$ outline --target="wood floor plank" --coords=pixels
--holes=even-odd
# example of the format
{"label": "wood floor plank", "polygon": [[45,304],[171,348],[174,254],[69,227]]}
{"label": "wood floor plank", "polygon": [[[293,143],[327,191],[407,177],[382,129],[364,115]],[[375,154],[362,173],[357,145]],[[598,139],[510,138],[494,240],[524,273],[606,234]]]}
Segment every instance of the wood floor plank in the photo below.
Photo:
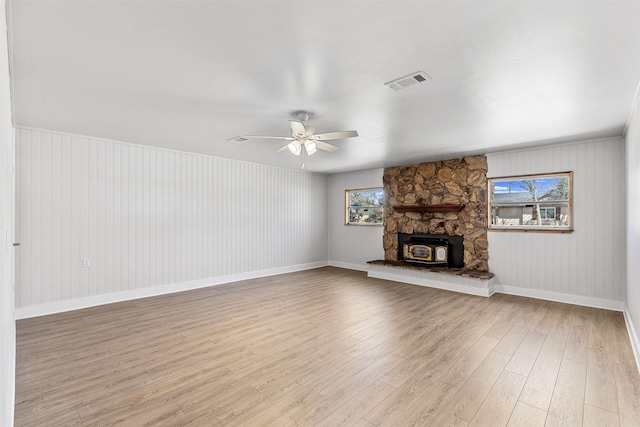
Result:
{"label": "wood floor plank", "polygon": [[589,335],[589,349],[594,349],[603,352],[611,352],[611,342],[612,342],[606,327],[607,321],[607,316],[604,310],[594,310],[587,311],[588,315],[586,318]]}
{"label": "wood floor plank", "polygon": [[[331,376],[332,381],[329,387],[323,390],[316,390],[325,396],[325,399],[315,408],[296,420],[301,425],[305,425],[314,426],[326,419],[331,413],[357,395],[363,393],[370,388],[373,383],[377,382],[382,375],[394,366],[401,362],[403,359],[391,352],[382,358],[370,364],[370,365],[353,376],[347,381],[343,378]],[[394,389],[390,386],[380,392]]]}
{"label": "wood floor plank", "polygon": [[500,340],[510,331],[513,326],[512,321],[512,314],[506,311],[500,314],[496,320],[495,324],[483,335],[485,336],[493,338]]}
{"label": "wood floor plank", "polygon": [[585,397],[585,404],[590,405],[616,413],[618,412],[617,390],[615,378],[615,368],[612,355],[607,351],[603,351],[601,347],[589,349],[586,380]]}
{"label": "wood floor plank", "polygon": [[459,392],[459,389],[443,382],[437,381],[429,390],[425,390],[424,397],[418,401],[414,402],[405,413],[403,418],[407,421],[407,425],[421,426],[438,425],[443,425],[439,423],[450,423],[454,425],[467,425],[468,423],[456,417],[452,418],[446,415],[446,407],[454,396]]}
{"label": "wood floor plank", "polygon": [[431,377],[427,376],[414,377],[403,383],[398,387],[385,399],[369,411],[364,417],[368,421],[375,425],[400,425],[404,415],[414,402],[418,401],[423,398],[427,390],[438,382]]}
{"label": "wood floor plank", "polygon": [[619,312],[606,312],[607,320],[607,333],[611,341],[611,353],[614,358],[614,362],[623,364],[634,358],[633,353],[623,314]]}
{"label": "wood floor plank", "polygon": [[323,398],[320,394],[307,387],[303,387],[296,393],[289,396],[288,397],[268,406],[268,408],[246,420],[245,425],[271,425],[275,426],[286,425],[299,425],[293,420],[300,414],[305,413],[312,408],[316,407]]}
{"label": "wood floor plank", "polygon": [[547,415],[547,411],[529,405],[519,401],[516,405],[507,424],[508,427],[544,427]]}
{"label": "wood floor plank", "polygon": [[500,353],[492,351],[485,359],[470,378],[461,387],[459,391],[447,406],[446,410],[457,417],[470,422],[473,418],[505,368],[510,358],[509,354]]}
{"label": "wood floor plank", "polygon": [[465,427],[470,426],[468,422],[462,419],[456,417],[445,411],[440,411],[433,416],[429,421],[429,425],[443,427]]}
{"label": "wood floor plank", "polygon": [[453,387],[460,388],[475,371],[493,349],[499,340],[489,337],[483,336],[461,356],[449,370],[443,381]]}
{"label": "wood floor plank", "polygon": [[174,425],[215,426],[264,425],[448,426],[485,425],[539,425],[546,405],[548,426],[614,422],[616,416],[621,426],[640,426],[640,381],[621,313],[499,294],[485,298],[366,277],[364,272],[325,267],[309,270],[17,321],[16,340],[17,344],[15,426],[72,425]]}
{"label": "wood floor plank", "polygon": [[596,407],[589,405],[584,405],[583,427],[616,427],[620,426],[619,418],[617,413],[612,412]]}
{"label": "wood floor plank", "polygon": [[586,363],[577,362],[566,358],[562,360],[552,397],[546,422],[546,425],[551,427],[560,426],[575,426],[582,425],[586,377],[587,368]]}
{"label": "wood floor plank", "polygon": [[561,362],[563,353],[552,346],[548,346],[541,349],[526,382],[519,400],[524,403],[538,408],[546,412],[549,407]]}
{"label": "wood floor plank", "polygon": [[495,427],[506,426],[510,418],[526,380],[524,376],[505,370],[501,375],[470,423],[470,426],[490,426]]}
{"label": "wood floor plank", "polygon": [[506,368],[505,369],[523,376],[528,376],[538,356],[538,354],[547,336],[536,332],[530,332],[525,336]]}
{"label": "wood floor plank", "polygon": [[323,426],[330,427],[342,425],[350,425],[361,419],[371,408],[377,405],[391,394],[396,389],[380,381],[376,381],[354,397],[346,402],[344,405],[335,407],[325,418],[314,425],[319,427]]}
{"label": "wood floor plank", "polygon": [[570,322],[569,331],[563,357],[564,358],[583,363],[587,363],[588,357],[589,334],[584,312],[577,307],[573,307]]}
{"label": "wood floor plank", "polygon": [[513,355],[529,331],[532,326],[522,321],[519,321],[512,325],[508,332],[506,332],[500,341],[495,347],[495,351]]}
{"label": "wood floor plank", "polygon": [[275,406],[287,406],[298,403],[300,396],[308,395],[310,392],[309,388],[303,385],[293,384],[288,387],[278,390],[271,394],[260,394],[251,399],[247,399],[237,402],[231,407],[217,411],[216,417],[224,426],[240,426],[247,425],[248,420],[256,417]]}
{"label": "wood floor plank", "polygon": [[635,365],[629,364],[628,360],[627,363],[618,363],[615,367],[615,376],[617,389],[618,403],[618,410],[620,421],[622,427],[640,426],[640,375]]}
{"label": "wood floor plank", "polygon": [[365,419],[363,418],[361,418],[361,419],[355,422],[352,426],[353,427],[374,427],[374,425]]}
{"label": "wood floor plank", "polygon": [[118,425],[156,426],[161,425],[175,425],[176,421],[184,415],[182,411],[175,405],[165,405],[159,406],[154,402],[142,405],[137,405],[134,409],[128,406],[120,408],[113,408],[105,418],[90,418],[90,420],[82,423],[83,427],[93,427],[104,426],[105,424]]}

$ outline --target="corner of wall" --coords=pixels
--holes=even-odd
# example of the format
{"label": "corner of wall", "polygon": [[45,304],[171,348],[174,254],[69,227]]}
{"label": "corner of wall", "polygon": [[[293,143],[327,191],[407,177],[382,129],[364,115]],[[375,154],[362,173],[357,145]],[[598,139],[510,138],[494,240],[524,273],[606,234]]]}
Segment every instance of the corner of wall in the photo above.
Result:
{"label": "corner of wall", "polygon": [[638,369],[640,373],[640,337],[635,326],[640,324],[640,272],[640,266],[636,263],[640,253],[640,227],[636,221],[640,213],[640,196],[637,191],[640,185],[640,83],[634,97],[629,117],[625,128],[626,194],[626,257],[625,298],[626,304],[624,312],[625,321]]}
{"label": "corner of wall", "polygon": [[14,241],[15,231],[14,221],[15,203],[14,193],[15,189],[14,178],[14,129],[12,123],[11,88],[9,46],[10,3],[4,0],[0,0],[0,237],[2,252],[0,259],[0,425],[12,426],[14,417],[15,386],[16,335],[15,324],[15,299],[14,286],[15,282],[14,257],[15,249],[11,246]]}
{"label": "corner of wall", "polygon": [[630,340],[633,353],[638,371],[640,372],[640,340],[637,333],[627,307],[625,306],[624,312],[623,312],[626,325]]}

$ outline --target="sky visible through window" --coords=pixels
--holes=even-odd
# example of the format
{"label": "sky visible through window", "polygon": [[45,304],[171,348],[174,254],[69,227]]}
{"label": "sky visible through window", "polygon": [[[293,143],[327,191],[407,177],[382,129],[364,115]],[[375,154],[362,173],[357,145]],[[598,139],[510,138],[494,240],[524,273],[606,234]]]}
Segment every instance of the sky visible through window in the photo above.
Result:
{"label": "sky visible through window", "polygon": [[[507,180],[503,181],[494,181],[494,193],[508,193],[529,192],[524,185],[524,180]],[[535,179],[536,186],[540,195],[558,187],[560,180],[568,178],[562,177],[554,177],[550,178],[543,178]]]}

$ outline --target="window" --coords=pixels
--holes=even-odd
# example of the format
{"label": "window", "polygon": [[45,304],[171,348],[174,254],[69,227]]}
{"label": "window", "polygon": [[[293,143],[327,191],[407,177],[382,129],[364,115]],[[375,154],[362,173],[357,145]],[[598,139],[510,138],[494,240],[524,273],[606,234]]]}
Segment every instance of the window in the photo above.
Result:
{"label": "window", "polygon": [[346,190],[345,193],[346,206],[345,213],[345,225],[382,225],[383,221],[383,211],[384,193],[382,188],[367,188],[369,189]]}
{"label": "window", "polygon": [[488,178],[489,212],[489,230],[540,231],[551,231],[568,232],[572,231],[572,172],[498,178]]}
{"label": "window", "polygon": [[541,219],[546,220],[544,219],[551,220],[555,220],[556,218],[556,208],[554,207],[546,207],[540,206]]}

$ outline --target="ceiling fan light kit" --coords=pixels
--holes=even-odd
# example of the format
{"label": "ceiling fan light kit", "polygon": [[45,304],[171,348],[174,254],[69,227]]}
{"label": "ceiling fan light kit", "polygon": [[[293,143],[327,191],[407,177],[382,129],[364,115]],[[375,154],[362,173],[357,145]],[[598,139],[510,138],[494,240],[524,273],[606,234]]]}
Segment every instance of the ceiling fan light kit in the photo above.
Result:
{"label": "ceiling fan light kit", "polygon": [[305,111],[297,111],[292,114],[299,120],[289,120],[289,126],[292,133],[292,137],[278,136],[239,136],[228,140],[230,141],[243,142],[249,139],[273,139],[291,141],[277,150],[279,152],[288,150],[294,155],[298,156],[304,153],[310,156],[320,150],[330,152],[337,151],[337,147],[324,141],[350,138],[359,136],[357,131],[343,131],[315,134],[315,129],[307,126],[304,124],[312,114]]}
{"label": "ceiling fan light kit", "polygon": [[286,145],[286,146],[292,154],[298,156],[301,154],[303,146],[307,155],[310,156],[317,152],[317,146],[315,142],[307,140],[302,144],[297,140],[295,140],[290,143]]}
{"label": "ceiling fan light kit", "polygon": [[313,155],[317,150],[317,145],[315,142],[311,141],[305,141],[304,146],[306,151],[309,156]]}
{"label": "ceiling fan light kit", "polygon": [[301,154],[302,147],[299,141],[295,140],[293,141],[287,145],[288,148],[291,153],[297,156]]}

